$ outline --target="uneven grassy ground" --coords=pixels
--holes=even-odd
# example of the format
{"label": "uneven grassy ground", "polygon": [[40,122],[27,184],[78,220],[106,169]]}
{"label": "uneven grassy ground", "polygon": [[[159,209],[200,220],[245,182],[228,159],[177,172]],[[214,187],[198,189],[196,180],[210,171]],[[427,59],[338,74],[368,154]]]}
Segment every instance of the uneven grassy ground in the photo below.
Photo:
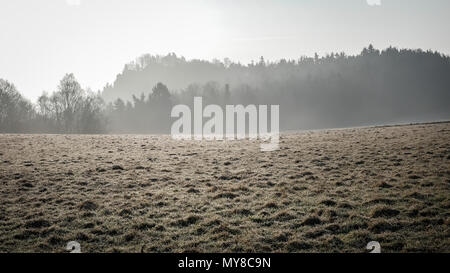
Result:
{"label": "uneven grassy ground", "polygon": [[283,135],[280,151],[265,153],[259,152],[259,143],[250,141],[216,142],[175,141],[166,136],[0,135],[0,252],[63,252],[67,241],[80,241],[83,252],[194,252],[364,252],[366,244],[372,240],[380,241],[383,252],[450,252],[450,123],[424,125],[318,131]]}

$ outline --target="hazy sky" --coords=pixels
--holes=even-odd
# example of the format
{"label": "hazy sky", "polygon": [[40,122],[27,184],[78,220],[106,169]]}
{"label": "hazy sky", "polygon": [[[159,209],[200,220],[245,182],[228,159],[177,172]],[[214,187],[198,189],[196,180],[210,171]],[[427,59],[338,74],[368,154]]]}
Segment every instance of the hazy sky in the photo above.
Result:
{"label": "hazy sky", "polygon": [[391,45],[401,47],[431,49],[450,54],[450,1],[446,0],[241,0],[93,0],[0,0],[0,77],[13,82],[24,95],[34,101],[43,90],[53,91],[65,73],[73,72],[83,87],[90,87],[95,91],[101,89],[108,82],[113,82],[117,74],[122,71],[124,65],[144,53],[163,54],[174,52],[187,58],[211,59],[228,57],[235,61],[247,63],[262,56],[270,60],[285,58],[297,58],[303,55],[323,54],[331,52],[344,51],[350,54],[358,53],[371,42],[379,49]]}

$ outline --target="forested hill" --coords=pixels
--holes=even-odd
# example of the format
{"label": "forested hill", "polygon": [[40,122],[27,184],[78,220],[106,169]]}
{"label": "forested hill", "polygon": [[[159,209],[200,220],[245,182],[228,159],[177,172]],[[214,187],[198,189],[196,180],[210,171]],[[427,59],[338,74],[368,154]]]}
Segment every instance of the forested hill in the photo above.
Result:
{"label": "forested hill", "polygon": [[259,61],[246,65],[232,62],[228,60],[211,62],[195,60],[188,61],[171,53],[165,57],[146,55],[127,65],[113,84],[105,87],[102,93],[103,98],[109,103],[120,97],[126,101],[137,102],[139,97],[148,97],[158,82],[162,82],[170,90],[172,104],[192,102],[193,96],[202,96],[210,103],[222,104],[226,101],[235,104],[280,104],[280,120],[282,129],[300,129],[342,127],[393,123],[434,121],[450,119],[450,57],[437,52],[406,49],[388,48],[381,51],[370,45],[357,56],[349,56],[344,53],[333,53],[326,56],[303,57],[296,60],[282,60],[275,62],[266,62],[262,56]]}
{"label": "forested hill", "polygon": [[117,77],[114,83],[106,85],[102,93],[103,98],[108,102],[120,98],[130,100],[132,95],[149,94],[154,86],[159,82],[165,83],[171,91],[187,90],[190,84],[203,85],[207,83],[212,83],[222,86],[229,83],[232,92],[244,88],[249,88],[257,92],[279,94],[285,90],[296,94],[302,99],[307,99],[312,93],[316,96],[326,95],[330,92],[358,98],[362,97],[371,98],[374,92],[390,94],[394,100],[403,100],[405,95],[411,96],[418,99],[424,96],[428,99],[436,98],[440,100],[444,94],[448,99],[450,76],[450,58],[437,52],[430,51],[390,48],[381,51],[369,46],[356,56],[348,56],[344,53],[332,53],[323,57],[302,57],[297,60],[281,60],[274,62],[266,62],[263,58],[248,65],[234,63],[227,59],[220,61],[187,60],[172,53],[166,56],[143,55],[125,66],[122,72]]}

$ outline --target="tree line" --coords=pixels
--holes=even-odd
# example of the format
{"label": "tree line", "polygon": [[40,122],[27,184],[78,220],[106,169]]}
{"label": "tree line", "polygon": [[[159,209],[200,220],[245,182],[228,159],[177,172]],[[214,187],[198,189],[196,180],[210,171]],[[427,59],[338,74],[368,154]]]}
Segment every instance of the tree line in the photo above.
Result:
{"label": "tree line", "polygon": [[99,93],[96,94],[89,90],[83,90],[73,74],[67,74],[61,81],[56,91],[51,94],[44,92],[38,99],[36,104],[32,104],[17,91],[14,85],[5,80],[0,79],[0,133],[77,133],[81,134],[88,133],[105,133],[107,123],[104,114],[104,102]]}
{"label": "tree line", "polygon": [[450,120],[450,57],[437,52],[389,47],[383,50],[379,50],[370,45],[357,55],[351,56],[341,53],[332,53],[324,56],[302,57],[297,60],[280,60],[272,63],[261,57],[259,61],[244,65],[226,59],[222,61],[187,60],[174,54],[163,56],[145,55],[126,65],[113,83],[106,85],[102,92],[95,93],[89,90],[83,90],[72,74],[66,75],[61,81],[56,91],[51,94],[43,93],[35,104],[30,103],[17,92],[12,84],[4,80],[0,80],[0,132],[97,133],[169,133],[171,123],[170,112],[173,105],[180,104],[192,105],[194,96],[202,96],[205,104],[257,104],[280,104],[280,129],[287,130],[329,128],[407,122],[418,122],[444,120]]}

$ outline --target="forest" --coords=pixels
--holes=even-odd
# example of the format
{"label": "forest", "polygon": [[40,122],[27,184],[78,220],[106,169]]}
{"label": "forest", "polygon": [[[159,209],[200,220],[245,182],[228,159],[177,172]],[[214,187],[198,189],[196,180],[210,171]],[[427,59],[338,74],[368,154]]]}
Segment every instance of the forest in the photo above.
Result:
{"label": "forest", "polygon": [[55,133],[78,134],[121,133],[169,133],[172,122],[170,112],[173,106],[179,104],[191,105],[195,96],[202,96],[204,104],[280,105],[280,130],[298,130],[437,121],[450,120],[450,57],[438,52],[389,47],[381,51],[370,45],[354,57],[343,53],[332,53],[325,56],[304,57],[294,60],[267,61],[262,57],[256,62],[245,65],[226,59],[222,61],[187,60],[172,53],[165,56],[144,55],[126,65],[113,83],[109,83],[100,91],[94,92],[89,89],[83,89],[73,74],[66,74],[53,93],[44,92],[35,103],[28,101],[7,79],[0,79],[0,133]]}

